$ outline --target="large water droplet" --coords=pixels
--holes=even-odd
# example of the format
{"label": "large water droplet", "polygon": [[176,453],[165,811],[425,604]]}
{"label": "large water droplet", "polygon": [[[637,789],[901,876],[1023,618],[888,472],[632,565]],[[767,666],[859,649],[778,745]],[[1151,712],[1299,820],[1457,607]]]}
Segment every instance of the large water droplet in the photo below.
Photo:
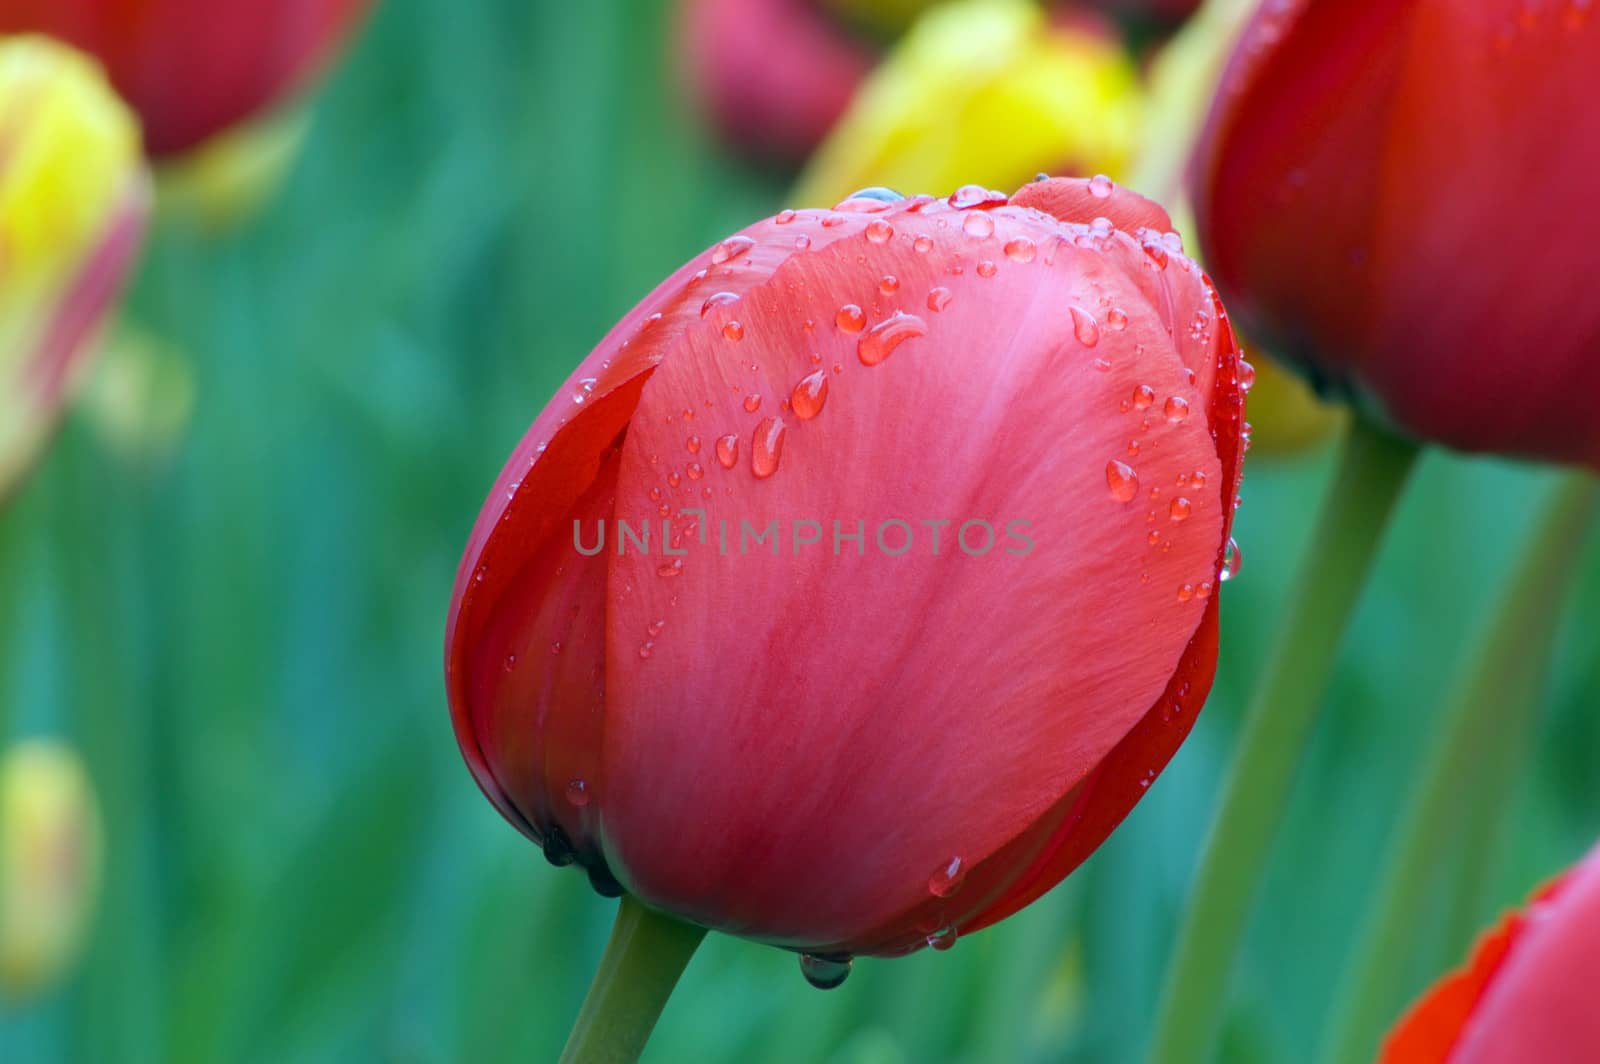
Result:
{"label": "large water droplet", "polygon": [[929,237],[925,235],[920,235],[915,238],[912,245],[915,252],[924,254],[930,251],[933,247],[933,240]]}
{"label": "large water droplet", "polygon": [[1168,421],[1176,423],[1185,419],[1189,412],[1189,404],[1184,398],[1177,396],[1172,396],[1165,402],[1163,410]]}
{"label": "large water droplet", "polygon": [[1174,522],[1182,522],[1189,517],[1192,511],[1192,505],[1187,498],[1179,496],[1172,499],[1169,505],[1169,511],[1170,519]]}
{"label": "large water droplet", "polygon": [[730,341],[737,342],[743,339],[744,333],[744,327],[738,320],[730,320],[723,325],[722,332],[723,336]]}
{"label": "large water droplet", "polygon": [[712,263],[720,265],[738,258],[747,253],[755,244],[754,240],[747,236],[738,235],[724,240],[713,249],[711,256]]}
{"label": "large water droplet", "polygon": [[930,310],[936,312],[944,310],[949,304],[953,297],[950,289],[938,285],[930,290],[927,297],[927,305]]}
{"label": "large water droplet", "polygon": [[867,240],[876,245],[886,244],[894,235],[894,229],[889,223],[881,219],[874,219],[865,228],[864,233]]}
{"label": "large water droplet", "polygon": [[1238,575],[1242,562],[1242,553],[1236,540],[1230,535],[1224,550],[1223,564],[1220,570],[1219,579],[1225,582],[1230,580]]}
{"label": "large water droplet", "polygon": [[764,479],[771,476],[777,469],[780,461],[786,428],[782,420],[775,417],[768,417],[757,426],[752,441],[751,468],[755,477]]}
{"label": "large water droplet", "polygon": [[881,364],[901,344],[907,340],[926,335],[927,325],[920,317],[903,312],[896,312],[867,331],[859,340],[857,350],[861,362],[868,366]]}
{"label": "large water droplet", "polygon": [[994,222],[988,215],[980,212],[974,212],[966,215],[962,222],[963,231],[969,236],[979,239],[989,238],[994,232]]}
{"label": "large water droplet", "polygon": [[1256,372],[1252,364],[1243,359],[1239,359],[1237,369],[1238,386],[1241,392],[1248,393],[1254,386],[1256,379]]}
{"label": "large water droplet", "polygon": [[1106,467],[1106,482],[1112,498],[1117,502],[1126,503],[1131,502],[1137,494],[1139,489],[1138,477],[1132,467],[1118,460],[1111,460]]}
{"label": "large water droplet", "polygon": [[703,319],[716,307],[731,304],[738,301],[739,296],[731,292],[724,291],[713,294],[703,302],[700,314]]}
{"label": "large water droplet", "polygon": [[815,417],[822,410],[827,397],[829,385],[826,372],[822,370],[817,370],[801,379],[796,385],[791,395],[791,406],[796,416],[802,420],[808,420]]}
{"label": "large water droplet", "polygon": [[988,189],[980,185],[970,184],[962,186],[949,196],[947,201],[950,206],[963,210],[984,206],[997,206],[1007,203],[1009,198],[1004,193]]}
{"label": "large water droplet", "polygon": [[1154,402],[1156,394],[1152,386],[1142,384],[1137,386],[1132,394],[1131,401],[1134,410],[1147,410]]}
{"label": "large water droplet", "polygon": [[802,954],[799,959],[801,972],[808,983],[818,989],[827,990],[836,988],[844,982],[851,972],[852,962],[848,956]]}
{"label": "large water droplet", "polygon": [[738,455],[738,436],[732,433],[719,437],[715,443],[715,452],[718,463],[725,469],[730,469],[737,463]]}
{"label": "large water droplet", "polygon": [[1091,195],[1097,198],[1109,198],[1115,189],[1115,183],[1107,176],[1103,174],[1097,174],[1089,180],[1088,187]]}
{"label": "large water droplet", "polygon": [[946,898],[955,894],[964,883],[966,868],[958,855],[937,868],[928,880],[928,889],[935,897]]}
{"label": "large water droplet", "polygon": [[1070,306],[1070,314],[1073,324],[1074,334],[1078,341],[1086,347],[1093,347],[1098,343],[1100,332],[1098,323],[1092,314],[1075,304]]}
{"label": "large water droplet", "polygon": [[1031,262],[1035,257],[1037,248],[1033,240],[1025,237],[1018,237],[1007,242],[1003,249],[1007,257],[1013,261],[1021,263]]}
{"label": "large water droplet", "polygon": [[752,393],[745,396],[743,403],[744,409],[748,412],[753,413],[760,407],[761,401],[761,395]]}
{"label": "large water droplet", "polygon": [[945,927],[928,936],[926,940],[928,946],[935,950],[946,951],[954,946],[958,937],[958,931],[953,927]]}
{"label": "large water droplet", "polygon": [[835,317],[836,325],[843,331],[849,333],[858,333],[865,327],[865,315],[860,306],[853,304],[845,304],[839,308]]}

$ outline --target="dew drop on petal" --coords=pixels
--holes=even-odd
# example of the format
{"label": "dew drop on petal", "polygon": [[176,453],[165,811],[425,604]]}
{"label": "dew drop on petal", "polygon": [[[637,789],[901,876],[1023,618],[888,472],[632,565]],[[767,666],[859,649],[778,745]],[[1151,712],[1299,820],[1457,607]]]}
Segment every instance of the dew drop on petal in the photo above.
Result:
{"label": "dew drop on petal", "polygon": [[1180,422],[1188,416],[1189,410],[1189,403],[1179,395],[1168,398],[1164,405],[1163,411],[1168,421],[1173,423]]}
{"label": "dew drop on petal", "polygon": [[1224,550],[1223,563],[1218,578],[1225,583],[1238,575],[1242,561],[1242,554],[1236,539],[1230,536]]}
{"label": "dew drop on petal", "polygon": [[866,331],[857,344],[858,356],[863,364],[871,366],[881,364],[901,344],[907,340],[923,336],[927,333],[926,323],[919,317],[903,312],[897,312]]}
{"label": "dew drop on petal", "polygon": [[1169,505],[1169,514],[1172,522],[1181,522],[1187,519],[1192,511],[1192,506],[1189,500],[1184,497],[1180,496],[1172,499]]}
{"label": "dew drop on petal", "polygon": [[946,898],[955,894],[965,882],[966,869],[961,859],[958,855],[937,868],[928,880],[928,888],[931,894],[937,897]]}
{"label": "dew drop on petal", "polygon": [[1086,347],[1093,347],[1098,343],[1100,334],[1098,322],[1089,312],[1074,304],[1070,308],[1070,313],[1073,324],[1074,334],[1078,341]]}
{"label": "dew drop on petal", "polygon": [[1021,263],[1032,262],[1036,254],[1036,245],[1031,239],[1024,237],[1018,237],[1007,242],[1003,249],[1007,257],[1013,261]]}
{"label": "dew drop on petal", "polygon": [[1253,388],[1256,378],[1256,372],[1252,364],[1240,358],[1237,368],[1238,385],[1241,392],[1247,393]]}
{"label": "dew drop on petal", "polygon": [[690,435],[686,441],[686,448],[689,453],[696,454],[700,452],[701,448],[701,439],[696,435]]}
{"label": "dew drop on petal", "polygon": [[1091,195],[1097,198],[1110,198],[1115,188],[1115,184],[1109,177],[1103,174],[1097,174],[1089,180],[1088,187]]}
{"label": "dew drop on petal", "polygon": [[914,251],[924,254],[931,250],[933,246],[933,240],[929,237],[925,235],[920,235],[914,239],[912,246]]}
{"label": "dew drop on petal", "polygon": [[743,402],[743,406],[746,411],[753,413],[758,409],[761,403],[761,395],[752,393],[745,396]]}
{"label": "dew drop on petal", "polygon": [[927,306],[931,311],[938,312],[946,308],[951,301],[952,297],[951,289],[941,286],[930,289],[927,299]]}
{"label": "dew drop on petal", "polygon": [[842,984],[850,974],[852,962],[848,957],[841,958],[808,954],[801,954],[799,961],[802,974],[808,983],[817,989],[828,990],[836,988]]}
{"label": "dew drop on petal", "polygon": [[1131,399],[1132,408],[1136,410],[1146,410],[1154,403],[1156,396],[1154,389],[1148,385],[1141,384],[1134,389]]}
{"label": "dew drop on petal", "polygon": [[743,339],[744,333],[744,328],[741,323],[735,320],[731,320],[724,324],[722,331],[723,336],[730,341],[737,342]]}
{"label": "dew drop on petal", "polygon": [[572,779],[565,788],[565,797],[569,804],[575,807],[582,808],[591,801],[587,783],[582,779]]}
{"label": "dew drop on petal", "polygon": [[796,416],[802,420],[810,420],[820,413],[826,401],[829,385],[826,372],[822,370],[817,370],[801,379],[796,385],[791,394],[791,406]]}
{"label": "dew drop on petal", "polygon": [[791,209],[783,209],[774,218],[774,223],[778,225],[785,225],[790,223],[797,217],[797,212]]}
{"label": "dew drop on petal", "polygon": [[748,252],[754,245],[754,239],[741,235],[728,238],[714,248],[711,257],[711,263],[718,265],[734,260]]}
{"label": "dew drop on petal", "polygon": [[876,245],[886,244],[894,235],[894,229],[889,223],[881,219],[873,219],[865,228],[864,233],[867,240]]}
{"label": "dew drop on petal", "polygon": [[945,927],[928,936],[927,941],[928,946],[935,950],[942,951],[947,951],[955,945],[958,935],[957,930],[953,927]]}
{"label": "dew drop on petal", "polygon": [[715,443],[715,452],[718,463],[725,469],[731,469],[738,462],[738,436],[732,433],[719,437]]}
{"label": "dew drop on petal", "polygon": [[1131,466],[1119,460],[1111,460],[1106,467],[1106,482],[1112,498],[1117,502],[1126,503],[1131,502],[1138,493],[1139,483],[1137,475]]}
{"label": "dew drop on petal", "polygon": [[704,318],[716,307],[731,304],[738,301],[739,296],[732,292],[722,291],[712,295],[705,300],[701,307],[700,316]]}
{"label": "dew drop on petal", "polygon": [[891,295],[898,291],[900,283],[897,277],[892,275],[886,275],[880,279],[879,286],[880,293],[887,295]]}
{"label": "dew drop on petal", "polygon": [[697,462],[690,462],[686,468],[686,474],[690,480],[698,480],[702,479],[704,472],[703,466]]}
{"label": "dew drop on petal", "polygon": [[768,417],[757,426],[752,440],[751,459],[751,469],[755,477],[762,479],[769,477],[777,470],[781,456],[786,428],[780,418]]}
{"label": "dew drop on petal", "polygon": [[969,236],[979,239],[984,239],[992,236],[994,229],[994,222],[988,215],[980,212],[971,212],[964,217],[962,224],[963,231]]}
{"label": "dew drop on petal", "polygon": [[997,269],[996,264],[989,260],[984,260],[979,262],[976,268],[976,273],[983,278],[990,278],[996,275]]}
{"label": "dew drop on petal", "polygon": [[1105,315],[1105,325],[1113,331],[1121,331],[1125,329],[1129,321],[1127,313],[1116,307],[1111,307]]}
{"label": "dew drop on petal", "polygon": [[843,331],[849,333],[858,333],[865,327],[865,314],[860,306],[853,304],[845,304],[838,309],[835,318],[836,325]]}

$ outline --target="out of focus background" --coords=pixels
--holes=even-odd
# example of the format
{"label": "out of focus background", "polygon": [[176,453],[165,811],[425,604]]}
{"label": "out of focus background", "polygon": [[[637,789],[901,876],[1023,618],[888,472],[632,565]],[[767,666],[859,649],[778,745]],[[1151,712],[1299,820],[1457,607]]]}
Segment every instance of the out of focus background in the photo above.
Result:
{"label": "out of focus background", "polygon": [[[136,395],[176,408],[154,444],[148,423],[120,433],[101,380],[69,412],[49,452],[0,514],[0,739],[59,738],[81,755],[99,802],[104,851],[86,948],[50,987],[0,1003],[0,1059],[8,1061],[529,1061],[553,1059],[566,1037],[616,909],[572,870],[555,870],[481,798],[458,753],[443,692],[440,643],[456,565],[485,492],[529,421],[606,328],[684,259],[751,220],[790,205],[797,168],[748,158],[713,133],[684,93],[671,4],[384,0],[306,103],[307,133],[281,185],[245,217],[223,227],[159,210],[117,330],[149,345]],[[894,961],[862,960],[839,991],[811,990],[789,954],[714,935],[693,962],[646,1055],[650,1061],[1128,1061],[1148,1038],[1167,952],[1239,719],[1324,485],[1327,446],[1252,452],[1236,531],[1245,561],[1223,595],[1223,655],[1215,692],[1178,758],[1107,844],[1045,901],[953,948]],[[1552,473],[1435,452],[1424,460],[1342,653],[1328,708],[1299,781],[1229,999],[1220,1058],[1235,1062],[1306,1060],[1365,910],[1387,832],[1418,769],[1428,727]],[[1600,555],[1571,571],[1572,606],[1543,699],[1536,750],[1481,864],[1481,889],[1432,913],[1408,985],[1420,989],[1482,922],[1579,855],[1600,831],[1599,714]],[[1129,70],[1147,72],[1157,41],[1144,29],[1129,38]],[[1169,134],[1134,124],[1134,140]]]}

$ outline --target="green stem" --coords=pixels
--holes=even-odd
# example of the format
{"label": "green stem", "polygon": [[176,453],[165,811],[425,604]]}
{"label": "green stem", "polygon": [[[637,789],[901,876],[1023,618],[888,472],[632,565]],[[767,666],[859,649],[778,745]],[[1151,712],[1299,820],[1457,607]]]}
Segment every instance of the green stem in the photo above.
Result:
{"label": "green stem", "polygon": [[703,928],[680,922],[647,908],[627,894],[620,901],[616,922],[596,974],[561,1057],[562,1064],[629,1064],[637,1060],[678,980],[705,933]]}
{"label": "green stem", "polygon": [[1376,554],[1384,528],[1418,454],[1416,446],[1395,439],[1358,417],[1353,419],[1288,602],[1290,607],[1247,714],[1171,959],[1149,1059],[1156,1064],[1197,1064],[1210,1059],[1216,1024],[1224,1004],[1229,973],[1301,753],[1313,729],[1340,642]]}
{"label": "green stem", "polygon": [[1562,595],[1569,585],[1575,556],[1583,547],[1600,502],[1600,484],[1586,474],[1572,474],[1557,487],[1516,568],[1509,574],[1491,618],[1467,659],[1470,664],[1438,720],[1434,748],[1392,841],[1374,906],[1346,976],[1321,1059],[1332,1064],[1365,1064],[1372,1059],[1381,1032],[1404,1004],[1414,967],[1406,961],[1415,954],[1415,930],[1441,901],[1437,889],[1439,854],[1456,841],[1467,847],[1462,864],[1480,881],[1496,836],[1497,815],[1515,784],[1538,718],[1539,688],[1554,648]]}

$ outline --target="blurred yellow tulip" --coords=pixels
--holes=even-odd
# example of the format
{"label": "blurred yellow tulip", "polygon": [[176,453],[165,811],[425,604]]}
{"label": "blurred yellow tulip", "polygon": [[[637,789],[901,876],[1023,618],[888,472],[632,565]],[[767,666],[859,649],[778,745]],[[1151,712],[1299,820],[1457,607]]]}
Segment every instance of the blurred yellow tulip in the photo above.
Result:
{"label": "blurred yellow tulip", "polygon": [[919,19],[862,87],[806,168],[792,198],[794,206],[828,206],[862,187],[885,186],[909,193],[945,193],[969,182],[1012,191],[1041,172],[1122,175],[1131,159],[1139,132],[1142,104],[1137,72],[1113,34],[1075,24],[1053,23],[1040,8],[1022,0],[960,0],[932,9]]}
{"label": "blurred yellow tulip", "polygon": [[[1194,234],[1193,218],[1183,185],[1189,155],[1207,116],[1223,69],[1243,24],[1255,7],[1254,0],[1209,0],[1158,55],[1150,66],[1146,128],[1129,185],[1167,206],[1179,233]],[[1243,337],[1258,374],[1247,405],[1252,429],[1252,457],[1295,453],[1331,438],[1347,416],[1344,407],[1322,401],[1298,375],[1272,361],[1264,351],[1254,347]],[[1203,248],[1191,246],[1193,252],[1203,255]]]}
{"label": "blurred yellow tulip", "polygon": [[80,954],[96,903],[102,856],[101,820],[89,777],[79,757],[69,746],[53,740],[35,739],[19,743],[0,756],[0,996],[15,1001],[38,994],[62,976]]}
{"label": "blurred yellow tulip", "polygon": [[97,64],[76,52],[43,37],[0,38],[0,236],[0,498],[4,497],[41,449],[93,346],[97,330],[137,252],[148,203],[148,184],[135,117],[114,95]]}

